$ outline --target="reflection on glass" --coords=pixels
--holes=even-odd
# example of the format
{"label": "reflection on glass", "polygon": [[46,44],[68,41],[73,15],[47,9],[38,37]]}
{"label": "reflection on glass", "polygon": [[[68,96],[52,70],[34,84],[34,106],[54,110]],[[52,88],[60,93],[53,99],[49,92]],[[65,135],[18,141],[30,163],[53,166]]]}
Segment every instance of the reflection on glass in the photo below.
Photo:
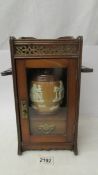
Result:
{"label": "reflection on glass", "polygon": [[29,108],[29,116],[30,130],[31,134],[36,135],[65,134],[66,128],[66,117],[67,97],[67,69],[54,68],[42,69],[43,68],[39,69],[36,68],[32,69],[27,69],[27,78],[28,88]]}

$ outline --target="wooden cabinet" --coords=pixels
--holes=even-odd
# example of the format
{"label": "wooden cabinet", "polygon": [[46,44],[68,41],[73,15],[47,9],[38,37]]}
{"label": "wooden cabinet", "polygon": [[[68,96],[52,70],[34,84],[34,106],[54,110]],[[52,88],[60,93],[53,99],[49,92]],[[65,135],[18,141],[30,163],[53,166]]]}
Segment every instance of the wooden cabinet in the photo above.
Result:
{"label": "wooden cabinet", "polygon": [[16,113],[17,126],[18,136],[18,154],[20,154],[26,150],[38,150],[46,149],[44,150],[57,149],[64,149],[73,150],[76,155],[77,153],[77,131],[78,125],[79,103],[80,82],[81,68],[82,46],[82,37],[75,38],[71,37],[65,37],[57,39],[52,40],[40,40],[33,38],[26,38],[28,37],[17,39],[11,36],[10,41],[12,64],[13,80],[15,97]]}

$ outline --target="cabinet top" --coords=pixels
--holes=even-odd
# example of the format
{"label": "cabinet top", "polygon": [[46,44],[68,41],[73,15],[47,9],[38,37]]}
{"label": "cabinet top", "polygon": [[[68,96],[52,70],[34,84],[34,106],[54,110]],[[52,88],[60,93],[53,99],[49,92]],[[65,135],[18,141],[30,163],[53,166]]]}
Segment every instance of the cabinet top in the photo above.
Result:
{"label": "cabinet top", "polygon": [[38,39],[31,37],[22,37],[17,39],[14,37],[10,37],[10,43],[11,51],[13,58],[17,59],[20,58],[43,58],[41,57],[50,58],[63,58],[67,56],[74,57],[79,56],[82,48],[83,38],[84,37],[80,36],[76,38],[69,36],[65,37],[61,37],[56,39]]}

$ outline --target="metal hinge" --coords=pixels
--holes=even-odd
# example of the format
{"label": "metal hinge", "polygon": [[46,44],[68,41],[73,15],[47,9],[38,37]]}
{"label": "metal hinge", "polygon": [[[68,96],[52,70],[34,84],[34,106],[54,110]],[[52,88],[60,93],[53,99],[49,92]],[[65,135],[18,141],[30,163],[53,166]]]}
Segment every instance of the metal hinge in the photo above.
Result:
{"label": "metal hinge", "polygon": [[29,118],[28,117],[28,105],[26,100],[21,100],[20,109],[21,107],[21,117],[25,119]]}

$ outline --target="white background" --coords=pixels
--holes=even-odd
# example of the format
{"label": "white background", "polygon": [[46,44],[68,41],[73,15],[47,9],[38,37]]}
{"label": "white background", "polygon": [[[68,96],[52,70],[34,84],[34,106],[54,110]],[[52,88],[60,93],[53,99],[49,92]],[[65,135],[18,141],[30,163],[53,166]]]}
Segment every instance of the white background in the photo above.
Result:
{"label": "white background", "polygon": [[98,0],[0,0],[0,48],[8,48],[8,40],[10,35],[19,36],[32,36],[38,38],[56,38],[62,36],[71,35],[75,36],[79,35],[83,35],[85,44],[98,44]]}
{"label": "white background", "polygon": [[[81,90],[80,107],[80,113],[85,115],[86,114],[89,116],[98,116],[98,91],[97,93],[98,85],[98,48],[97,43],[98,45],[98,0],[41,0],[18,0],[20,1],[12,0],[0,0],[0,47],[1,51],[0,64],[0,71],[10,67],[9,39],[9,36],[14,36],[18,37],[25,36],[32,36],[38,38],[57,38],[57,37],[73,35],[74,36],[83,35],[84,40],[83,55],[83,65],[89,66],[94,68],[94,73],[82,74]],[[3,52],[5,54],[2,54],[2,49],[4,50],[8,49],[8,52]]]}
{"label": "white background", "polygon": [[[79,156],[75,157],[71,151],[29,151],[24,153],[21,157],[17,156],[17,135],[15,119],[14,97],[13,93],[12,76],[0,77],[0,174],[5,175],[25,175],[29,174],[40,175],[48,175],[52,174],[61,175],[98,175],[98,44],[98,0],[0,0],[0,65],[0,72],[10,67],[10,54],[8,40],[9,42],[9,36],[32,36],[38,38],[55,38],[63,36],[72,35],[74,36],[83,35],[84,39],[83,56],[83,65],[95,68],[93,73],[82,73],[81,82],[80,110],[79,130],[78,139]],[[40,165],[39,161],[41,157],[46,155],[54,157],[54,165],[50,166]]]}

